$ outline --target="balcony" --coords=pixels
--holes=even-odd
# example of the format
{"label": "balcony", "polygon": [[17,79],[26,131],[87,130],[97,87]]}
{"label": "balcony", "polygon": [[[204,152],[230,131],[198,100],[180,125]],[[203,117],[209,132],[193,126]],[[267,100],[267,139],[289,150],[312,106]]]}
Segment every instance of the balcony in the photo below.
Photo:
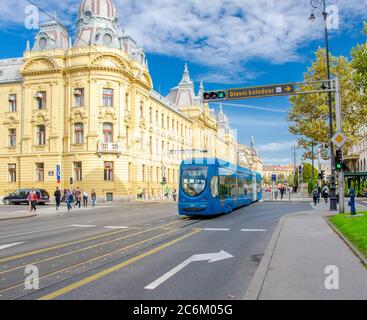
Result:
{"label": "balcony", "polygon": [[98,154],[106,153],[115,154],[121,154],[123,149],[123,148],[121,143],[112,143],[98,142],[98,145],[97,150]]}

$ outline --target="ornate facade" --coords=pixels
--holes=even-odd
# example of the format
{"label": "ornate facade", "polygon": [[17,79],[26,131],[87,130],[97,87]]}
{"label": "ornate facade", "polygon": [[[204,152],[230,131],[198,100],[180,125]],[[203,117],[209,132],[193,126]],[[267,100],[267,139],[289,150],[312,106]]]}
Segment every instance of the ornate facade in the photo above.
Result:
{"label": "ornate facade", "polygon": [[[73,42],[66,28],[54,21],[42,24],[32,47],[28,43],[23,58],[0,60],[0,163],[0,197],[18,188],[31,187],[45,188],[52,194],[55,187],[70,188],[70,177],[74,181],[73,186],[89,192],[94,189],[100,199],[114,200],[136,196],[138,189],[143,189],[147,197],[158,198],[161,194],[161,181],[165,176],[171,190],[177,187],[179,164],[186,157],[198,156],[219,157],[234,162],[237,156],[235,140],[228,127],[223,129],[222,114],[217,115],[200,99],[203,89],[202,82],[197,96],[186,64],[181,82],[165,98],[153,90],[153,85],[144,52],[124,30],[119,29],[114,4],[109,0],[94,1],[83,0],[78,11],[77,35]],[[57,170],[60,166],[60,181],[57,185]],[[208,151],[201,155],[200,150]],[[189,150],[196,150],[194,154]]]}

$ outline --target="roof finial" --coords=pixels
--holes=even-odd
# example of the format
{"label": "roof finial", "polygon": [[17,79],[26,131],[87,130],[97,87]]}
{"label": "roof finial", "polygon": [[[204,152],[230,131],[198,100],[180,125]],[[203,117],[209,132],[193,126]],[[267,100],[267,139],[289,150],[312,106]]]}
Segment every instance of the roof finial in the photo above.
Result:
{"label": "roof finial", "polygon": [[187,62],[185,62],[184,71],[181,82],[180,81],[180,85],[192,85],[192,80],[191,82],[189,71]]}
{"label": "roof finial", "polygon": [[27,40],[26,45],[26,51],[30,51],[30,42],[31,41]]}
{"label": "roof finial", "polygon": [[72,39],[73,38],[69,37],[69,49],[73,48],[72,47]]}

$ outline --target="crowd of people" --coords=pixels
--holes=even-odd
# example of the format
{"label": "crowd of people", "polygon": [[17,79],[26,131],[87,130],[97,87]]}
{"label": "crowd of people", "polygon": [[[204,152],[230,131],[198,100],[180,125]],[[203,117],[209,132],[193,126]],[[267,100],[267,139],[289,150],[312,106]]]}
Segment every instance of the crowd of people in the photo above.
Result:
{"label": "crowd of people", "polygon": [[[68,212],[69,212],[74,208],[78,207],[79,208],[83,207],[88,208],[89,195],[87,191],[82,192],[82,191],[78,186],[75,190],[68,189],[64,189],[63,196],[59,187],[57,187],[54,193],[55,200],[56,204],[56,210],[58,211],[62,202],[66,203]],[[95,191],[96,190],[92,189],[90,197],[91,197],[92,207],[95,207],[96,203],[97,196]]]}

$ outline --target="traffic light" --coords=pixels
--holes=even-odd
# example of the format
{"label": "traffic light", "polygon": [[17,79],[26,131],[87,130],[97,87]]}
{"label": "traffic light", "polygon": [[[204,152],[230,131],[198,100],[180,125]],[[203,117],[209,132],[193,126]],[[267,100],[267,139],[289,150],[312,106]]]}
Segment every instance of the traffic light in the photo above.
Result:
{"label": "traffic light", "polygon": [[74,178],[70,177],[70,185],[74,184],[73,183],[73,179]]}
{"label": "traffic light", "polygon": [[162,178],[162,183],[160,184],[165,185],[167,184],[167,178],[165,177]]}
{"label": "traffic light", "polygon": [[319,180],[323,180],[325,177],[325,172],[326,171],[322,170],[321,171],[318,176],[319,176]]}
{"label": "traffic light", "polygon": [[336,170],[338,171],[342,171],[343,169],[343,160],[342,151],[343,150],[340,149],[336,150],[335,162]]}
{"label": "traffic light", "polygon": [[301,164],[298,168],[298,174],[301,175],[302,175],[302,168]]}
{"label": "traffic light", "polygon": [[226,91],[220,90],[222,91],[218,91],[204,92],[203,97],[204,101],[219,100],[225,100],[226,98]]}

